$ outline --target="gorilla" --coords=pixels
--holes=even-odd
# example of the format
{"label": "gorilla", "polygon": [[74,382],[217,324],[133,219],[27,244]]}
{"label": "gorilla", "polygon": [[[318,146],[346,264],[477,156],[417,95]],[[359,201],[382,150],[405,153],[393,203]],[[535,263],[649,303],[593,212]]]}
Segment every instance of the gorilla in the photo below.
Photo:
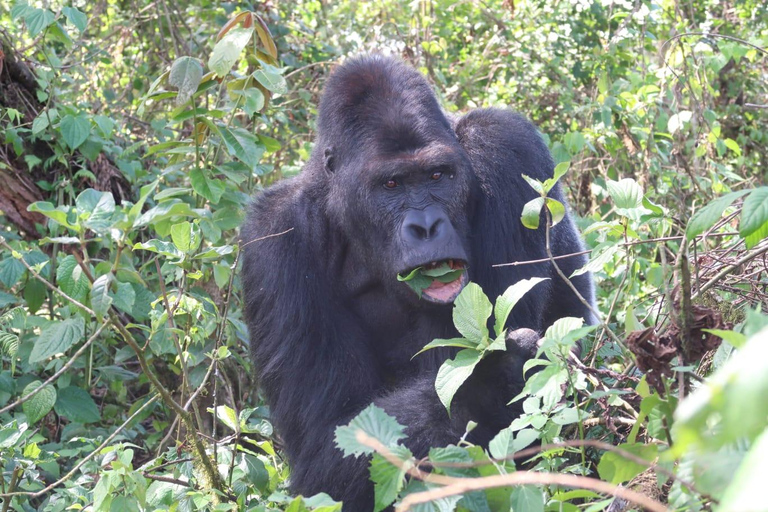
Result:
{"label": "gorilla", "polygon": [[[365,458],[344,457],[334,443],[334,431],[373,402],[406,426],[407,444],[416,457],[425,457],[429,448],[458,443],[471,419],[478,425],[466,438],[483,446],[522,412],[519,403],[506,405],[523,387],[522,364],[535,353],[537,335],[562,316],[575,316],[590,321],[590,312],[548,263],[492,268],[497,263],[546,258],[545,231],[525,229],[520,220],[523,204],[537,196],[521,175],[543,180],[553,175],[553,160],[537,129],[520,115],[501,109],[477,109],[455,120],[444,113],[425,77],[399,60],[372,54],[347,60],[328,77],[319,107],[315,146],[301,174],[270,186],[255,198],[242,228],[243,257],[242,278],[246,317],[256,372],[292,470],[289,486],[297,494],[310,495],[323,491],[344,502],[344,510],[358,512],[373,509],[373,490]],[[437,397],[434,384],[437,370],[456,351],[438,348],[411,358],[432,339],[457,337],[452,321],[452,302],[470,278],[493,300],[520,279],[549,276],[516,305],[509,318],[508,350],[484,359],[454,397],[450,417]],[[397,276],[441,262],[466,271],[452,282],[433,281],[420,296]],[[570,216],[551,229],[551,249],[556,256],[583,251],[583,244]],[[594,301],[591,277],[587,273],[571,280],[584,298]],[[585,256],[560,259],[558,263],[567,276],[585,263]],[[558,186],[549,195],[564,203]]]}

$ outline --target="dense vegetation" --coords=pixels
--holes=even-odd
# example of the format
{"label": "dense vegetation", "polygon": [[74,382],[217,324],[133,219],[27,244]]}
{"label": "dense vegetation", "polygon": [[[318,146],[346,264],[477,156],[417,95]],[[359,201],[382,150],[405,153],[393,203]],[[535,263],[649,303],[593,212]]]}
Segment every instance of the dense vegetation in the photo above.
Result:
{"label": "dense vegetation", "polygon": [[[498,436],[487,451],[467,445],[432,450],[428,461],[415,461],[400,444],[401,427],[373,407],[338,432],[337,444],[348,453],[372,453],[379,510],[394,502],[404,510],[614,511],[648,509],[744,511],[768,510],[764,495],[768,456],[768,196],[768,8],[762,0],[606,0],[454,2],[439,0],[357,2],[310,0],[260,4],[132,0],[63,3],[16,0],[0,9],[0,431],[2,510],[339,510],[328,496],[294,498],[284,491],[289,473],[250,368],[239,293],[237,229],[251,193],[300,170],[310,151],[318,92],[334,63],[351,54],[374,50],[400,55],[428,75],[448,112],[482,106],[508,106],[533,118],[547,138],[591,253],[588,269],[597,276],[600,325],[590,330],[565,320],[546,332],[540,371],[526,383],[525,415]],[[491,315],[491,303],[473,286],[461,309],[474,318]],[[566,357],[577,337],[584,337],[583,363]],[[466,339],[479,353],[489,340]],[[550,220],[558,216],[558,205],[547,203]]]}

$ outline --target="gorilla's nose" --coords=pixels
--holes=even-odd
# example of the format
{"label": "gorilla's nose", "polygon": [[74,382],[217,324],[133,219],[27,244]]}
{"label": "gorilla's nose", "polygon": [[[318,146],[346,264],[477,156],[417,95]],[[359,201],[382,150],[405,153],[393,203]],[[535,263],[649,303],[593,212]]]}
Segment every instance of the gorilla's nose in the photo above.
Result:
{"label": "gorilla's nose", "polygon": [[435,241],[443,236],[450,225],[450,221],[442,210],[437,208],[428,208],[423,210],[410,210],[406,215],[403,225],[403,236],[406,241],[414,242]]}

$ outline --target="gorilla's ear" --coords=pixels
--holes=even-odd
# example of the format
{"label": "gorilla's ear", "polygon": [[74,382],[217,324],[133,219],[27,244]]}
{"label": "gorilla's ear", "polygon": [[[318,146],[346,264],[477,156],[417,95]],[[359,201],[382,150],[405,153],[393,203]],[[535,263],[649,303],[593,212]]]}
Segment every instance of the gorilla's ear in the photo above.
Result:
{"label": "gorilla's ear", "polygon": [[330,146],[325,148],[324,153],[324,167],[327,173],[332,174],[335,170],[335,162],[333,152],[333,148],[334,147]]}

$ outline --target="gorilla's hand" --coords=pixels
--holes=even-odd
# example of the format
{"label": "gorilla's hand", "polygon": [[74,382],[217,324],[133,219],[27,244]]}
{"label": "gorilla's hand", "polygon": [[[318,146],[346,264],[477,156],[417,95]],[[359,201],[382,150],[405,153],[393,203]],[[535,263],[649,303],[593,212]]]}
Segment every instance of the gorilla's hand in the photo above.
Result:
{"label": "gorilla's hand", "polygon": [[506,335],[506,345],[508,353],[524,361],[535,357],[540,339],[540,335],[531,329],[525,328],[508,331]]}

